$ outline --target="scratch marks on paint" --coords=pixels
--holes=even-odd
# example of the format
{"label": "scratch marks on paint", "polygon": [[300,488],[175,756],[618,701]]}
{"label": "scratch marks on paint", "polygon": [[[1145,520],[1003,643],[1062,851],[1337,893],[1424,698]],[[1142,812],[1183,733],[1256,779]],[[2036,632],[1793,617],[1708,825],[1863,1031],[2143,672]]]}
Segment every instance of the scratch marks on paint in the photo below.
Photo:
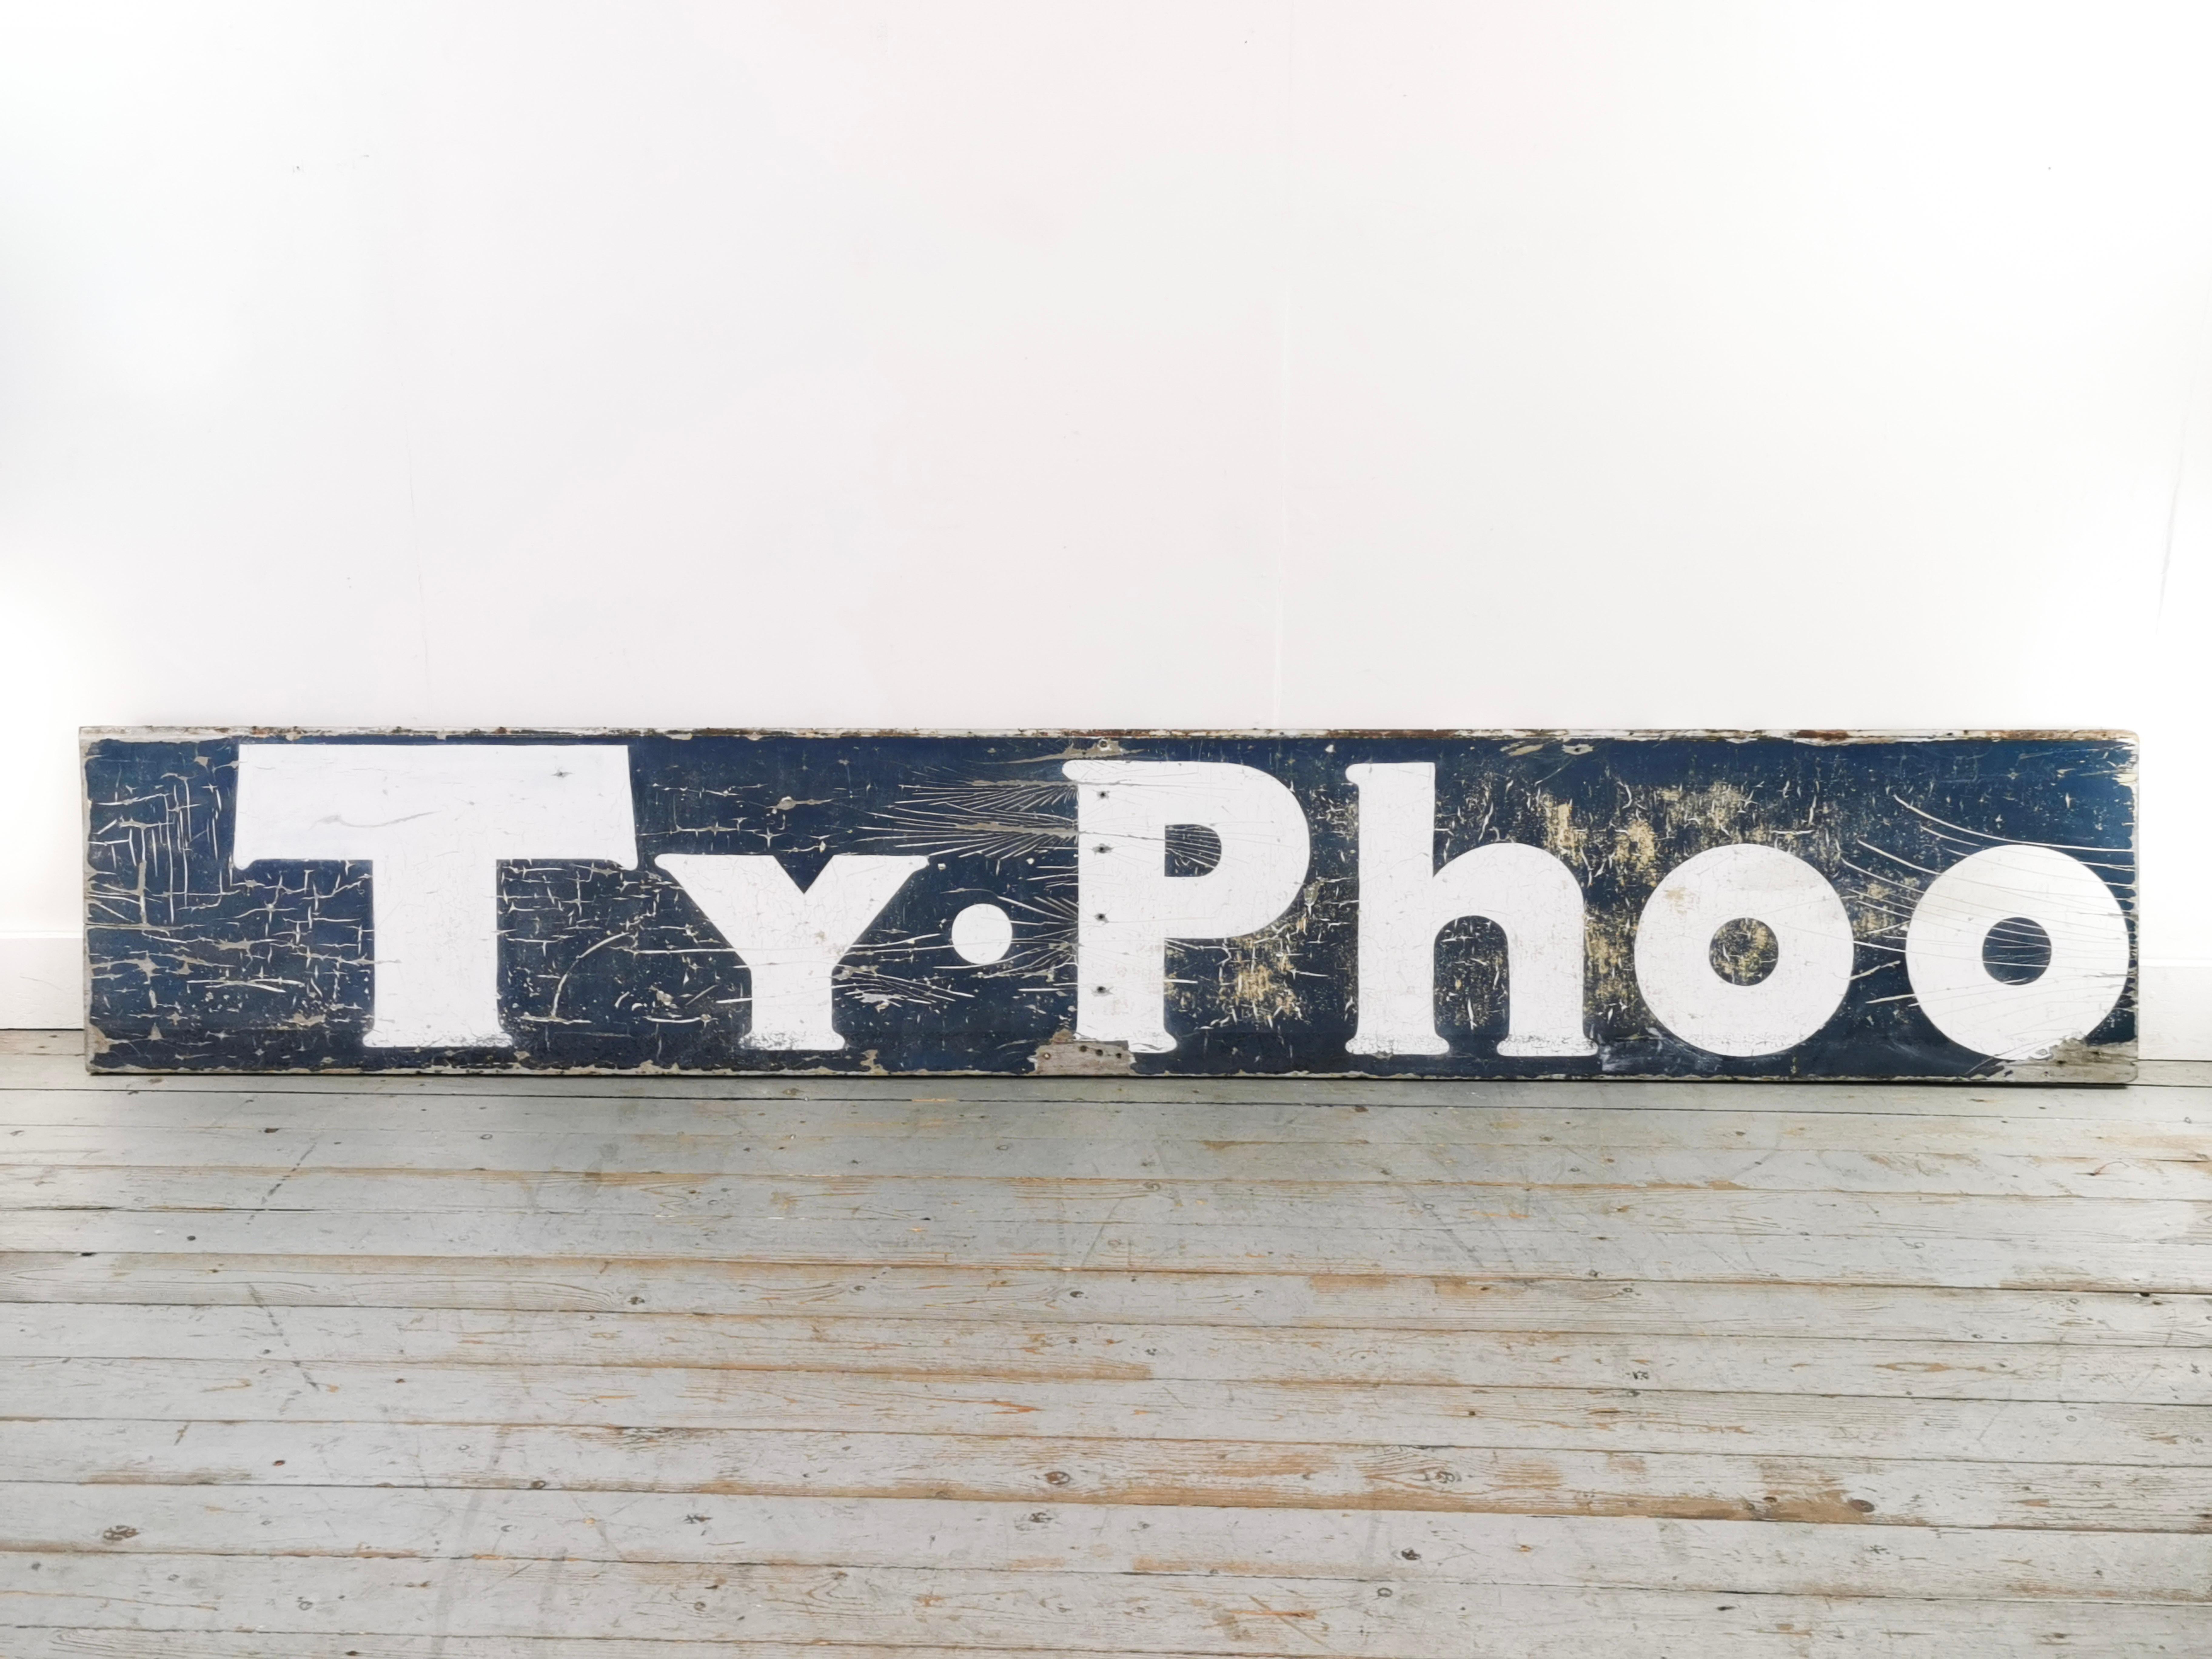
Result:
{"label": "scratch marks on paint", "polygon": [[[1881,743],[1764,736],[1340,733],[1299,737],[1213,733],[990,736],[629,733],[638,866],[546,860],[499,866],[500,1007],[514,1048],[440,1054],[441,1066],[619,1070],[965,1070],[1028,1073],[1076,1021],[1076,795],[1062,763],[1099,755],[1251,764],[1283,781],[1306,816],[1314,853],[1297,899],[1271,926],[1237,939],[1169,945],[1167,1012],[1176,1052],[1112,1059],[1142,1072],[1510,1075],[1540,1070],[1673,1075],[1991,1075],[1996,1068],[1949,1043],[1915,1010],[1904,964],[1905,926],[1936,876],[1982,849],[2024,843],[2057,847],[2097,872],[2131,920],[2135,906],[2133,744],[2105,734],[1973,737]],[[232,734],[98,739],[86,751],[88,939],[98,1065],[249,1069],[419,1066],[419,1057],[365,1051],[375,943],[368,865],[269,861],[241,872],[228,860],[239,739]],[[1453,1052],[1364,1064],[1345,1050],[1356,1016],[1358,803],[1346,766],[1417,761],[1436,766],[1436,862],[1496,842],[1540,846],[1560,859],[1586,896],[1587,1020],[1597,1057],[1532,1068],[1498,1058],[1513,991],[1504,935],[1487,921],[1450,922],[1437,938],[1437,1028]],[[1641,907],[1668,872],[1701,852],[1741,842],[1778,847],[1814,866],[1844,901],[1858,946],[1850,991],[1829,1028],[1793,1053],[1746,1064],[1695,1051],[1656,1025],[1637,988],[1633,934]],[[681,888],[653,866],[661,854],[774,855],[803,887],[839,852],[894,853],[927,860],[836,970],[836,1011],[846,1051],[769,1055],[749,1049],[751,972]],[[979,902],[1006,912],[1013,942],[996,961],[967,963],[951,946],[951,918]],[[1212,834],[1170,832],[1159,853],[1168,874],[1198,874],[1220,853]],[[1763,963],[1757,932],[1739,929],[1716,954],[1716,972],[1755,980]],[[2007,922],[1991,933],[1991,971],[2032,955],[2033,936]],[[2091,1038],[2091,1049],[2132,1039],[2132,997]]]}
{"label": "scratch marks on paint", "polygon": [[954,781],[926,778],[902,785],[892,802],[871,812],[866,838],[908,852],[933,856],[979,858],[997,865],[1073,853],[1076,832],[1074,787],[1062,780],[1028,778]]}

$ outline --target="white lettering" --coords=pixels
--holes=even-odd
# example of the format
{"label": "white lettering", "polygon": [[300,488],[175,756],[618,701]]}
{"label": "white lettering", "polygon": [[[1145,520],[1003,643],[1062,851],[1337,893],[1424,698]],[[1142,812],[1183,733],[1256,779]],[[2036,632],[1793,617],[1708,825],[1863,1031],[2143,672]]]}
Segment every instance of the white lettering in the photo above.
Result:
{"label": "white lettering", "polygon": [[[1310,864],[1310,839],[1305,817],[1287,786],[1255,768],[1231,763],[1096,761],[1066,762],[1063,773],[1078,786],[1078,1035],[1091,1041],[1122,1042],[1136,1053],[1170,1053],[1177,1043],[1164,1024],[1165,957],[1169,940],[1222,939],[1255,932],[1274,921],[1297,897]],[[1175,825],[1204,825],[1218,837],[1221,851],[1215,866],[1199,876],[1170,876],[1166,870],[1166,833]]]}
{"label": "white lettering", "polygon": [[[2084,1038],[2111,1013],[2124,989],[2130,962],[2125,918],[2108,884],[2083,862],[2050,847],[2008,844],[1977,853],[1948,867],[1931,883],[1908,922],[1905,951],[1908,977],[1920,1006],[1938,1030],[1964,1048],[2002,1060],[2045,1058],[2059,1044]],[[2026,983],[2007,984],[1989,972],[1983,951],[1992,927],[2012,918],[2025,918],[2039,927],[2050,942],[2050,960],[2040,975]]]}
{"label": "white lettering", "polygon": [[242,744],[239,750],[237,821],[232,859],[241,870],[263,860],[367,861],[372,867],[373,1018],[364,1042],[378,1048],[512,1047],[498,1012],[497,865],[502,860],[553,859],[636,864],[628,749],[622,745],[424,744]]}
{"label": "white lettering", "polygon": [[749,968],[751,983],[751,1019],[745,1046],[777,1050],[837,1050],[846,1045],[833,1023],[834,970],[913,873],[928,866],[925,856],[836,855],[803,891],[774,856],[665,854],[653,861],[678,880]]}
{"label": "white lettering", "polygon": [[1358,1054],[1444,1054],[1450,1049],[1435,1026],[1435,940],[1441,927],[1462,916],[1480,916],[1495,922],[1506,936],[1508,1033],[1496,1046],[1504,1057],[1580,1057],[1596,1052],[1583,1030],[1584,903],[1579,885],[1561,860],[1540,848],[1498,842],[1465,852],[1438,870],[1434,865],[1435,767],[1428,763],[1350,765],[1346,775],[1359,790],[1358,850],[1358,1028],[1346,1049]]}
{"label": "white lettering", "polygon": [[[1636,937],[1635,962],[1638,987],[1651,1012],[1675,1036],[1709,1052],[1735,1058],[1779,1053],[1812,1036],[1832,1018],[1849,988],[1856,952],[1849,915],[1832,885],[1811,865],[1776,848],[1741,843],[1712,848],[1686,861],[1667,875],[1642,910]],[[1767,975],[1751,986],[1731,983],[1715,969],[1710,951],[1717,929],[1739,918],[1758,921],[1772,932],[1778,947],[1777,962]]]}

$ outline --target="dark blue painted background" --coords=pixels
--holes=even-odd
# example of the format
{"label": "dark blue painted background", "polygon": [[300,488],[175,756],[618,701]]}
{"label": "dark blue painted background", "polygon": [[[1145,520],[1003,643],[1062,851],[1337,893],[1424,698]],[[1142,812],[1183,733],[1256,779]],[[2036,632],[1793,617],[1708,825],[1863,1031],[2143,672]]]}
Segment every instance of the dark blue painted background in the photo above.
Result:
{"label": "dark blue painted background", "polygon": [[[373,948],[367,866],[267,863],[243,874],[228,863],[236,738],[92,736],[86,747],[88,946],[97,1068],[267,1069],[473,1067],[1022,1072],[1073,1023],[1074,794],[1059,769],[1072,756],[1223,760],[1260,766],[1291,786],[1308,811],[1315,848],[1301,929],[1283,923],[1253,940],[1172,947],[1170,1024],[1183,1038],[1176,1054],[1138,1058],[1139,1073],[1305,1073],[1405,1075],[1962,1076],[1990,1068],[1935,1031],[1911,1001],[1900,957],[1905,915],[1935,872],[1999,839],[2083,848],[2134,922],[2134,748],[2124,738],[2007,737],[1915,741],[1401,735],[840,736],[609,734],[630,750],[641,866],[508,864],[502,875],[502,1009],[514,1050],[412,1052],[364,1048]],[[1504,1030],[1503,942],[1489,923],[1455,923],[1439,939],[1439,1024],[1455,1048],[1448,1057],[1366,1061],[1345,1052],[1354,978],[1355,827],[1346,765],[1363,761],[1437,763],[1440,860],[1489,840],[1527,841],[1560,854],[1586,890],[1590,927],[1589,1060],[1499,1061],[1493,1043]],[[1746,1061],[1701,1053],[1659,1029],[1637,994],[1628,952],[1636,915],[1663,872],[1713,845],[1767,842],[1805,858],[1837,885],[1858,930],[1860,976],[1825,1030],[1789,1054]],[[653,857],[666,853],[774,854],[804,884],[836,852],[925,853],[931,858],[848,959],[836,990],[844,1052],[778,1054],[745,1048],[747,970]],[[972,967],[951,952],[945,929],[959,908],[988,897],[1014,915],[1017,944],[1006,961]],[[2093,1042],[2134,1037],[2134,981]],[[314,742],[439,741],[380,735]]]}

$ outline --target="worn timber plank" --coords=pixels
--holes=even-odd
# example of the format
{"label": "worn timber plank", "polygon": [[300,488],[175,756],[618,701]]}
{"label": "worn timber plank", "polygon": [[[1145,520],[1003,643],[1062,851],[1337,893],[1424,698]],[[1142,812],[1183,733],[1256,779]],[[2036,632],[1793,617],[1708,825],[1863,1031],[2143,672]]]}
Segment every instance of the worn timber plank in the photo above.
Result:
{"label": "worn timber plank", "polygon": [[1900,1597],[1760,1597],[1744,1591],[1675,1592],[1342,1579],[1005,1571],[787,1567],[661,1563],[572,1563],[54,1553],[41,1558],[0,1555],[0,1594],[46,1623],[318,1632],[352,1626],[402,1636],[441,1632],[491,1637],[595,1634],[657,1638],[1070,1648],[1070,1632],[1091,1632],[1092,1650],[1279,1656],[1322,1650],[1364,1659],[1417,1659],[1464,1651],[1471,1631],[1482,1631],[1488,1653],[1566,1659],[1627,1640],[1654,1654],[1802,1655],[1816,1630],[1840,1653],[2009,1655],[2051,1651],[2189,1654],[2203,1631],[2202,1604],[2024,1598],[1948,1602]]}
{"label": "worn timber plank", "polygon": [[[1880,1237],[1853,1234],[1848,1213],[1821,1234],[1778,1218],[1765,1228],[1737,1231],[1723,1216],[1707,1231],[1646,1230],[1607,1218],[1605,1233],[1562,1231],[1589,1206],[1522,1216],[1502,1206],[1498,1214],[1384,1229],[1226,1227],[1049,1218],[975,1222],[957,1216],[799,1221],[706,1215],[682,1225],[623,1214],[591,1218],[599,1260],[776,1261],[854,1268],[884,1265],[1173,1269],[1209,1273],[1478,1274],[1553,1279],[1584,1273],[1601,1277],[1892,1284],[2203,1294],[2212,1284],[2212,1245],[2190,1234],[2191,1218],[2149,1215],[2139,1225],[2149,1237],[2105,1240],[2085,1217],[2073,1237],[2039,1237],[2033,1211],[1996,1218],[2017,1227],[2016,1237],[1954,1231],[1984,1218],[1935,1209],[1905,1217]],[[0,1212],[0,1251],[149,1252],[195,1243],[209,1252],[392,1255],[412,1249],[458,1256],[559,1255],[580,1224],[574,1217],[523,1211],[326,1212],[269,1210],[24,1210]]]}
{"label": "worn timber plank", "polygon": [[0,1654],[40,1659],[1039,1659],[1045,1653],[1657,1656],[2195,1654],[2212,1598],[2212,1093],[2197,1090],[1443,1085],[1183,1082],[779,1080],[511,1079],[86,1079],[33,1055],[0,1058]]}
{"label": "worn timber plank", "polygon": [[[2048,1603],[2040,1624],[2004,1607],[1978,1629],[1942,1611],[1905,1614],[1892,1602],[1867,1610],[1846,1601],[1638,1594],[1586,1598],[1555,1594],[1527,1608],[1500,1594],[1462,1614],[1462,1622],[1510,1626],[1483,1648],[1484,1659],[1583,1659],[1623,1630],[1633,1629],[1638,1651],[1656,1659],[1803,1659],[1808,1655],[1881,1653],[1884,1659],[1954,1659],[1971,1638],[1973,1654],[1997,1658],[2095,1650],[2093,1641],[2119,1644],[2103,1651],[2146,1656],[2188,1653],[2189,1618],[2154,1608]],[[670,1639],[448,1638],[216,1633],[194,1632],[53,1629],[23,1632],[22,1659],[1037,1659],[1038,1649],[920,1647]],[[1431,1646],[1409,1650],[1393,1646],[1380,1652],[1455,1653],[1446,1624]]]}
{"label": "worn timber plank", "polygon": [[1553,1450],[1507,1448],[781,1431],[356,1421],[316,1423],[71,1419],[0,1421],[0,1463],[18,1480],[94,1486],[383,1486],[402,1471],[411,1484],[459,1490],[483,1487],[994,1501],[1422,1510],[2072,1531],[2212,1532],[2212,1465],[1999,1462],[1963,1453],[1958,1460]]}
{"label": "worn timber plank", "polygon": [[1231,1514],[1194,1504],[1137,1506],[645,1492],[335,1487],[258,1486],[216,1493],[204,1486],[58,1489],[0,1480],[0,1556],[98,1548],[118,1554],[313,1557],[858,1567],[983,1572],[1006,1569],[1117,1576],[1187,1575],[1592,1589],[1632,1586],[1784,1595],[1936,1597],[1987,1595],[2197,1602],[2212,1601],[2212,1534],[1863,1528],[1806,1523],[1271,1508]]}
{"label": "worn timber plank", "polygon": [[1619,1337],[1561,1332],[1419,1332],[1055,1322],[1053,1326],[851,1317],[137,1306],[94,1309],[21,1304],[0,1314],[0,1358],[184,1358],[249,1362],[279,1354],[301,1365],[336,1362],[424,1365],[647,1367],[1046,1380],[1193,1381],[1523,1388],[1621,1388],[1937,1398],[2212,1405],[2212,1345],[2094,1347],[2075,1344],[1867,1341],[1848,1338],[1752,1338],[1692,1334]]}
{"label": "worn timber plank", "polygon": [[1113,1321],[1378,1330],[1559,1331],[1613,1335],[1681,1334],[2196,1346],[2212,1340],[2212,1296],[1765,1283],[1408,1276],[1131,1273],[1088,1269],[874,1267],[850,1271],[790,1263],[409,1256],[218,1255],[186,1249],[170,1254],[24,1252],[0,1257],[0,1301],[209,1306],[475,1309],[552,1311],[819,1312],[840,1316],[1072,1322]]}
{"label": "worn timber plank", "polygon": [[[1489,1144],[1409,1146],[1348,1142],[924,1139],[635,1134],[611,1146],[605,1134],[452,1131],[324,1131],[276,1126],[198,1131],[45,1126],[0,1130],[0,1193],[33,1203],[70,1189],[70,1172],[175,1170],[292,1180],[312,1156],[315,1179],[418,1175],[446,1177],[495,1176],[527,1190],[532,1207],[551,1207],[567,1187],[690,1189],[735,1170],[786,1178],[849,1180],[855,1164],[909,1179],[1263,1182],[1328,1187],[1364,1182],[1448,1183],[1460,1191],[1562,1186],[1858,1193],[1914,1192],[1963,1196],[2140,1198],[2212,1201],[2212,1165],[2192,1135],[2137,1136],[2100,1156],[1956,1151],[1899,1146],[1885,1153],[1779,1144],[1780,1125],[1735,1128],[1692,1118],[1672,1145],[1649,1148],[1624,1144],[1632,1131],[1655,1139],[1664,1130],[1625,1114],[1623,1128],[1579,1121]],[[2078,1150],[2082,1143],[2036,1123],[2036,1134]]]}
{"label": "worn timber plank", "polygon": [[330,1215],[586,1216],[619,1237],[641,1225],[741,1230],[763,1218],[795,1228],[914,1217],[988,1230],[1030,1226],[1125,1228],[1163,1238],[1209,1231],[1232,1241],[1336,1231],[1375,1234],[1460,1226],[1578,1235],[1615,1226],[1624,1235],[1682,1233],[1965,1239],[2042,1238],[2054,1243],[2212,1243],[2212,1200],[1750,1188],[1736,1183],[1644,1185],[1589,1182],[1544,1185],[1410,1180],[1341,1182],[882,1176],[720,1175],[631,1181],[591,1173],[311,1170],[297,1166],[255,1170],[0,1168],[0,1200],[24,1218],[51,1212],[310,1212]]}
{"label": "worn timber plank", "polygon": [[248,1362],[182,1359],[26,1359],[11,1364],[8,1396],[16,1415],[63,1418],[253,1418],[329,1423],[361,1419],[817,1431],[865,1427],[887,1431],[1060,1437],[1506,1446],[1698,1452],[1723,1449],[1758,1455],[1844,1455],[1956,1458],[1976,1449],[1992,1461],[2089,1461],[2168,1466],[2212,1462],[2212,1422],[2201,1407],[2103,1402],[1946,1400],[1588,1388],[1488,1389],[1407,1385],[939,1377],[677,1367],[501,1367],[301,1362],[283,1355],[272,1338],[272,1358]]}

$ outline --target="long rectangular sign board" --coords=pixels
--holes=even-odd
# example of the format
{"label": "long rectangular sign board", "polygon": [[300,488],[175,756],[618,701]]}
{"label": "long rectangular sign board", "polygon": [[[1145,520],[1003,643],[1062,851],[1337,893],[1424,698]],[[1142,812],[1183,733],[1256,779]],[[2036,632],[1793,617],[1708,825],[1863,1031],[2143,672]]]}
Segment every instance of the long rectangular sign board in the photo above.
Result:
{"label": "long rectangular sign board", "polygon": [[2132,1074],[2135,1033],[2135,743],[2121,733],[1018,732],[649,732],[411,733],[260,730],[100,731],[84,734],[90,1065],[97,1071],[477,1071],[2123,1080]]}

